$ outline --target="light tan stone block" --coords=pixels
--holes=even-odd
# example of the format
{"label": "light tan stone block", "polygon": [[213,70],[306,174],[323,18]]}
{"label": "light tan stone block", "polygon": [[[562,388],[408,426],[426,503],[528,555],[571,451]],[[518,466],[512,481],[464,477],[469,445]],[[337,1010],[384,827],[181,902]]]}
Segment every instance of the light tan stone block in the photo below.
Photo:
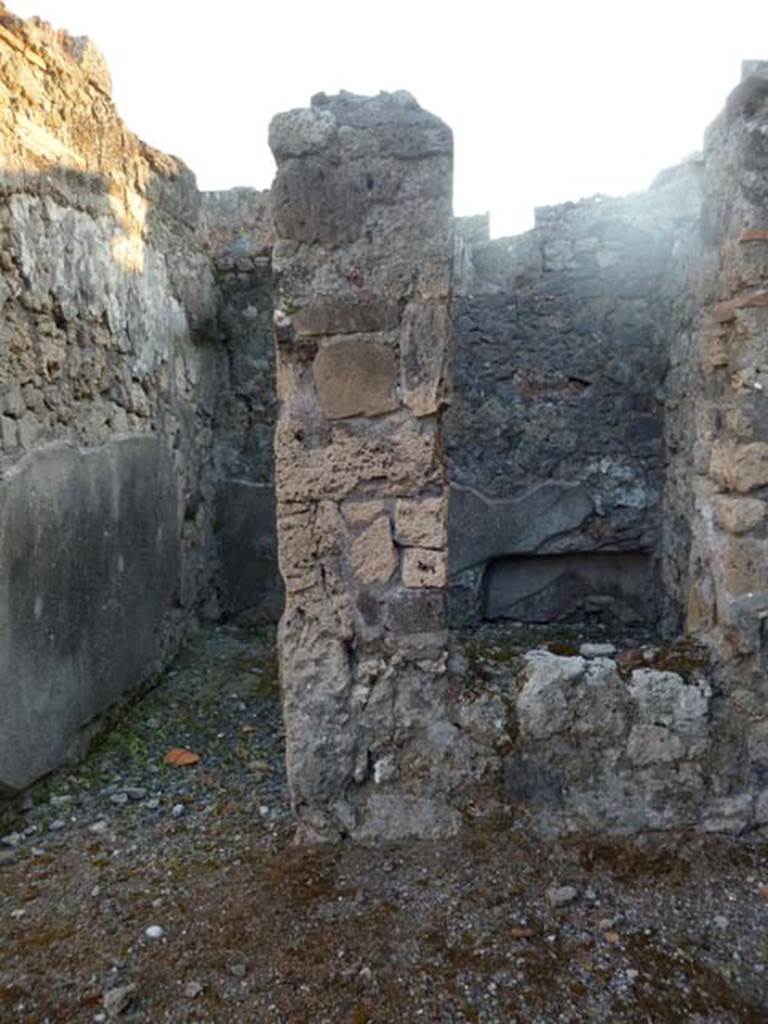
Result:
{"label": "light tan stone block", "polygon": [[385,506],[383,502],[379,501],[347,501],[342,506],[342,513],[347,524],[353,527],[366,525],[370,523],[385,511]]}
{"label": "light tan stone block", "polygon": [[710,475],[720,484],[730,490],[746,493],[756,488],[768,484],[768,442],[755,442],[740,445],[725,441],[719,441],[713,447],[710,459]]}
{"label": "light tan stone block", "polygon": [[447,542],[446,521],[446,500],[442,497],[436,498],[412,499],[399,500],[396,505],[395,520],[395,531],[398,542],[404,545],[437,549],[445,548]]}
{"label": "light tan stone block", "polygon": [[442,471],[435,454],[435,431],[432,423],[422,423],[410,417],[401,421],[381,420],[381,429],[357,430],[346,424],[333,426],[329,443],[323,447],[308,448],[297,435],[296,427],[289,421],[278,422],[275,433],[277,500],[292,502],[319,500],[325,497],[337,499],[345,497],[356,491],[363,496],[397,496],[418,491],[429,483],[442,483]]}
{"label": "light tan stone block", "polygon": [[722,329],[720,330],[713,330],[703,333],[701,343],[702,363],[705,368],[712,369],[728,365],[729,359],[729,353],[727,339]]}
{"label": "light tan stone block", "polygon": [[396,327],[398,322],[398,306],[396,302],[382,298],[358,298],[352,299],[335,296],[323,296],[312,300],[294,315],[293,319],[297,332],[306,336],[365,333],[384,331]]}
{"label": "light tan stone block", "polygon": [[768,589],[768,553],[765,543],[748,538],[727,537],[721,552],[721,569],[724,585],[729,595],[733,596],[762,591]]}
{"label": "light tan stone block", "polygon": [[447,373],[447,362],[452,328],[448,307],[443,303],[411,303],[405,309],[402,320],[401,333],[401,372],[404,401],[417,417],[435,414],[447,401],[446,377]]}
{"label": "light tan stone block", "polygon": [[392,539],[388,516],[382,515],[371,523],[350,545],[350,564],[355,577],[363,584],[387,583],[397,567],[397,556]]}
{"label": "light tan stone block", "polygon": [[439,551],[423,548],[408,548],[404,550],[403,565],[403,581],[405,586],[411,588],[442,588],[446,586],[447,580],[447,557],[445,551]]}
{"label": "light tan stone block", "polygon": [[765,503],[753,498],[718,495],[712,500],[712,505],[715,521],[720,528],[732,534],[739,535],[745,533],[759,525],[765,519]]}
{"label": "light tan stone block", "polygon": [[319,403],[328,419],[340,419],[355,416],[374,416],[395,410],[398,406],[395,388],[397,367],[394,353],[388,346],[377,343],[358,341],[340,341],[323,347],[318,353],[312,366]]}

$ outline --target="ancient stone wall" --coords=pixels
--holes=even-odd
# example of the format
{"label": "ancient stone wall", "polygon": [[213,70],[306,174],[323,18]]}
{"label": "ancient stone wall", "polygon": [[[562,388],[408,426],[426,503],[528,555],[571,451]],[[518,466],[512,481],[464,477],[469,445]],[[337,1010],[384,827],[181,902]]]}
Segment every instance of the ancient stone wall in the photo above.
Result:
{"label": "ancient stone wall", "polygon": [[762,777],[768,767],[765,745],[766,649],[764,622],[768,616],[768,568],[765,513],[768,494],[768,408],[766,364],[768,348],[768,63],[746,62],[742,80],[707,133],[705,148],[706,174],[701,229],[701,248],[694,285],[696,311],[688,337],[682,338],[690,353],[690,368],[683,396],[688,405],[692,440],[689,473],[692,542],[688,581],[687,629],[710,643],[717,660],[716,676],[722,696],[722,715],[735,731],[727,763],[730,771],[753,781]]}
{"label": "ancient stone wall", "polygon": [[366,98],[343,93],[335,97],[315,96],[311,108],[278,115],[270,126],[270,144],[279,165],[273,193],[276,240],[274,253],[279,416],[276,432],[277,515],[280,565],[287,592],[279,642],[290,785],[302,835],[320,837],[428,832],[455,825],[455,813],[447,805],[433,771],[439,758],[431,732],[446,700],[446,506],[440,428],[451,327],[449,312],[453,239],[451,207],[452,136],[449,129],[405,92]]}
{"label": "ancient stone wall", "polygon": [[659,585],[662,539],[662,507],[666,462],[664,426],[671,307],[680,294],[680,264],[689,247],[699,207],[694,162],[661,176],[649,192],[620,199],[602,197],[537,210],[535,229],[514,239],[481,240],[476,219],[461,224],[458,266],[461,272],[455,315],[454,396],[445,424],[451,491],[449,530],[452,610],[456,623],[476,623],[485,617],[534,622],[579,621],[621,630],[629,626],[656,627],[662,610]]}
{"label": "ancient stone wall", "polygon": [[[537,211],[536,228],[518,238],[488,241],[488,217],[451,218],[451,131],[407,94],[316,96],[310,108],[277,116],[269,132],[279,171],[271,194],[245,189],[201,195],[184,165],[140,143],[116,118],[105,64],[89,42],[11,17],[0,4],[0,700],[0,793],[16,792],[62,761],[85,723],[162,665],[201,618],[248,613],[274,619],[285,600],[279,638],[290,786],[303,838],[437,835],[478,814],[526,811],[546,831],[692,828],[736,832],[768,825],[768,729],[766,676],[768,443],[768,65],[751,62],[697,157],[659,176],[649,192],[619,200],[600,197]],[[449,638],[449,578],[454,620],[475,626],[482,618],[581,623],[623,633],[634,627],[690,634],[683,640],[525,649],[500,626]]]}
{"label": "ancient stone wall", "polygon": [[192,175],[182,164],[147,147],[126,130],[115,113],[107,70],[91,43],[0,12],[0,697],[0,790],[18,790],[61,762],[82,725],[166,662],[180,640],[201,616],[218,614],[213,583],[216,574],[214,424],[216,394],[227,366],[215,339],[218,299],[212,263],[196,239],[199,198]]}
{"label": "ancient stone wall", "polygon": [[271,274],[271,250],[274,235],[269,192],[239,187],[225,192],[202,193],[199,232],[205,248],[211,256],[219,294],[218,337],[227,354],[224,375],[217,398],[214,455],[219,482],[216,512],[216,529],[221,560],[219,592],[222,610],[231,616],[243,613],[274,622],[279,618],[284,600],[277,562],[274,491],[273,431],[277,413]]}

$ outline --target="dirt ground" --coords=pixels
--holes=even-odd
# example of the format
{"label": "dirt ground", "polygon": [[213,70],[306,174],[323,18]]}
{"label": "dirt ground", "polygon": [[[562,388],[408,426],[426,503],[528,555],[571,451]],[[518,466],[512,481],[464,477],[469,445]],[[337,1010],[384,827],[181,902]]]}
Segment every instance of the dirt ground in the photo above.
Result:
{"label": "dirt ground", "polygon": [[[393,1024],[419,1022],[768,1022],[768,850],[763,842],[670,835],[631,842],[538,840],[513,816],[473,826],[451,841],[303,848],[295,847],[282,767],[282,740],[272,639],[267,631],[223,626],[200,636],[154,690],[122,710],[113,729],[98,740],[84,761],[40,785],[25,808],[2,824],[0,848],[0,1021],[59,1024],[99,1021],[324,1024]],[[163,759],[172,747],[199,754],[195,765],[171,767]],[[566,888],[553,906],[551,887]]]}

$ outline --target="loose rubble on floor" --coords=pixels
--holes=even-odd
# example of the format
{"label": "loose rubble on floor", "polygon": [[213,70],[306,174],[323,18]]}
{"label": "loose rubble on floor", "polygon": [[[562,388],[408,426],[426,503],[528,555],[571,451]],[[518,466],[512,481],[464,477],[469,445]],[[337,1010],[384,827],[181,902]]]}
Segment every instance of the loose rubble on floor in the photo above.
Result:
{"label": "loose rubble on floor", "polygon": [[[6,814],[0,844],[0,1021],[30,1024],[89,1024],[96,1021],[323,1024],[434,1022],[756,1022],[768,1019],[768,857],[758,841],[709,836],[647,835],[641,840],[542,840],[511,807],[471,824],[453,839],[297,847],[284,779],[282,733],[272,635],[262,628],[225,625],[199,637],[144,699],[123,707],[83,760],[44,781],[21,808]],[[174,748],[200,756],[194,765],[165,763]]]}

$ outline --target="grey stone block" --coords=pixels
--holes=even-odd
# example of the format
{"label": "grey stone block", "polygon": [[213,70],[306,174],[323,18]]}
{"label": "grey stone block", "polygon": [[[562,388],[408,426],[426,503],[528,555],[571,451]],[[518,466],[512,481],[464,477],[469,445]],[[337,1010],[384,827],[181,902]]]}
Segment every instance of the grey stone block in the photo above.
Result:
{"label": "grey stone block", "polygon": [[180,543],[178,497],[170,454],[156,438],[132,438],[85,450],[61,444],[31,453],[0,482],[0,705],[0,791],[17,792],[61,763],[80,728],[154,670],[159,653],[159,634],[163,616],[170,604],[178,576]]}
{"label": "grey stone block", "polygon": [[228,614],[254,613],[272,622],[280,616],[284,599],[282,581],[278,570],[274,486],[270,483],[255,483],[244,480],[228,480],[221,484],[217,506],[217,529],[224,587],[224,607]]}
{"label": "grey stone block", "polygon": [[509,499],[486,497],[474,489],[451,486],[449,502],[449,553],[451,574],[456,574],[473,565],[481,564],[499,556],[536,552],[548,539],[578,530],[595,509],[585,488],[577,483],[551,483],[537,485],[521,497]]}

